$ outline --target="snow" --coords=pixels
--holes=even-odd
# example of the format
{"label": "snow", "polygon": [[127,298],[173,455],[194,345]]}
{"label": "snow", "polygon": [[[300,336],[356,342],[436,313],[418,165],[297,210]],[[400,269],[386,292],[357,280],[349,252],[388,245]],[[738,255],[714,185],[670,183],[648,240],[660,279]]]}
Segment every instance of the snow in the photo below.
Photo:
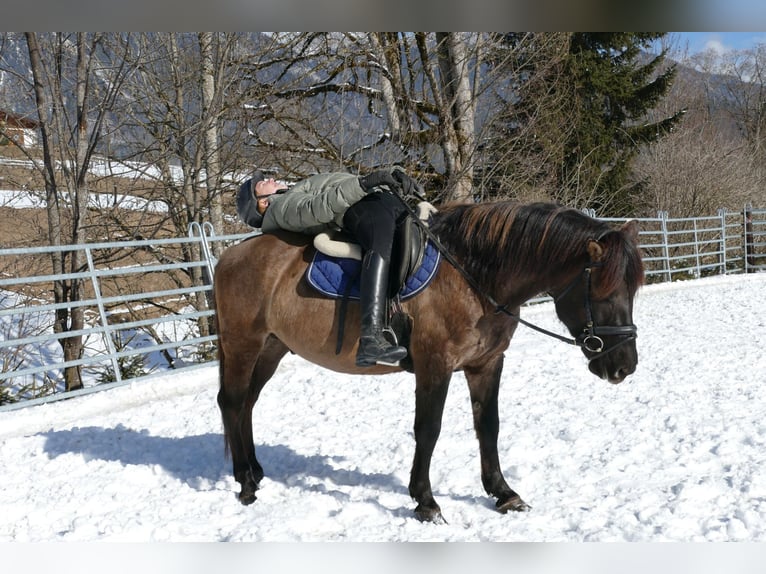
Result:
{"label": "snow", "polygon": [[[294,356],[287,356],[263,392],[254,412],[256,450],[266,474],[254,505],[244,507],[235,499],[238,488],[223,450],[222,426],[216,400],[218,371],[212,366],[181,375],[161,374],[126,386],[65,401],[0,413],[0,467],[4,468],[0,504],[0,541],[13,542],[392,541],[639,541],[766,541],[766,362],[765,341],[766,274],[712,278],[644,287],[637,297],[634,318],[639,330],[637,372],[620,385],[610,385],[588,373],[581,351],[520,326],[507,352],[501,387],[500,458],[508,483],[533,507],[529,513],[499,515],[480,485],[478,451],[464,376],[454,374],[430,474],[435,494],[448,525],[422,524],[415,519],[407,487],[413,451],[414,378],[407,373],[383,376],[346,376],[322,370]],[[524,310],[525,318],[563,333],[550,302]]]}
{"label": "snow", "polygon": [[[115,207],[123,209],[147,212],[164,213],[168,212],[166,203],[159,201],[150,201],[136,196],[120,194],[108,194],[90,193],[88,203],[90,208],[97,209],[107,209]],[[0,189],[0,207],[6,207],[19,209],[24,208],[43,208],[46,203],[44,192],[13,189]],[[62,199],[67,202],[67,194],[61,194]]]}

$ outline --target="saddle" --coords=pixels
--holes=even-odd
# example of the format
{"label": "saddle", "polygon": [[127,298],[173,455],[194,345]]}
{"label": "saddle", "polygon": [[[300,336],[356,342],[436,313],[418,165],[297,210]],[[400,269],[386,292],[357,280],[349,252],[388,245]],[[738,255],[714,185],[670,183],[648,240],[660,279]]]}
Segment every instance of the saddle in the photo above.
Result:
{"label": "saddle", "polygon": [[[405,299],[413,296],[424,288],[435,273],[439,258],[438,250],[428,241],[426,235],[409,214],[396,229],[392,249],[389,276],[388,297]],[[312,261],[307,276],[310,284],[320,292],[330,297],[358,299],[358,286],[352,284],[357,277],[362,254],[361,247],[347,235],[341,232],[330,233],[324,232],[314,237],[314,246],[318,252]],[[436,209],[429,202],[420,202],[415,212],[420,220],[426,222],[428,218]]]}

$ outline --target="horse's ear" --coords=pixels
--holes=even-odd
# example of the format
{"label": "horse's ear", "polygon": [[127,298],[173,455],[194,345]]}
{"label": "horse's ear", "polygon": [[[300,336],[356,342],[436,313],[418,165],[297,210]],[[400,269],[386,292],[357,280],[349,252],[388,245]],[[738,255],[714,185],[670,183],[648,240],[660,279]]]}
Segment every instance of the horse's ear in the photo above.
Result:
{"label": "horse's ear", "polygon": [[587,251],[590,257],[591,262],[600,262],[603,256],[604,250],[602,245],[597,241],[592,239],[588,241]]}
{"label": "horse's ear", "polygon": [[637,243],[639,234],[639,228],[637,220],[630,220],[623,224],[621,228],[621,232],[633,243]]}

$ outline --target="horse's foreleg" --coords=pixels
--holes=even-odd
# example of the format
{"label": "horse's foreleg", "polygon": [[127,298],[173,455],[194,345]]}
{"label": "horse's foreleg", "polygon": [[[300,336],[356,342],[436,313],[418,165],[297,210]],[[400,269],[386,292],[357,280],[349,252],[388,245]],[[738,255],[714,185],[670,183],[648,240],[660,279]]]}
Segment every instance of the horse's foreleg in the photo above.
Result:
{"label": "horse's foreleg", "polygon": [[500,467],[497,445],[499,430],[498,397],[499,393],[499,383],[503,365],[503,357],[501,353],[496,360],[476,368],[465,368],[464,373],[467,380],[471,399],[474,425],[479,443],[481,463],[481,478],[485,491],[497,498],[496,508],[503,513],[509,510],[518,511],[525,511],[530,508],[507,483]]}
{"label": "horse's foreleg", "polygon": [[415,512],[416,517],[422,521],[439,523],[444,521],[440,508],[433,497],[430,479],[430,465],[433,452],[440,433],[444,406],[449,385],[450,375],[439,378],[416,374],[416,407],[414,429],[416,446],[409,486],[409,492],[412,498],[418,503]]}

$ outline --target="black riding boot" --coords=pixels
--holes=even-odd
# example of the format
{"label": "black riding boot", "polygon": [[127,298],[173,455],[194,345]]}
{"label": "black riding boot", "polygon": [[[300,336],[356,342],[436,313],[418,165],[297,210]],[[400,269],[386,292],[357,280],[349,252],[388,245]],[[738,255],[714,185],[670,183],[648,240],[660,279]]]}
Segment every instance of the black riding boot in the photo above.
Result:
{"label": "black riding boot", "polygon": [[361,330],[360,341],[356,359],[356,366],[371,366],[378,364],[396,366],[399,361],[407,356],[407,350],[403,347],[393,345],[383,336],[383,330],[385,323],[384,318],[386,311],[386,293],[388,286],[389,265],[380,254],[373,251],[367,251],[362,262],[360,293],[361,315]]}

